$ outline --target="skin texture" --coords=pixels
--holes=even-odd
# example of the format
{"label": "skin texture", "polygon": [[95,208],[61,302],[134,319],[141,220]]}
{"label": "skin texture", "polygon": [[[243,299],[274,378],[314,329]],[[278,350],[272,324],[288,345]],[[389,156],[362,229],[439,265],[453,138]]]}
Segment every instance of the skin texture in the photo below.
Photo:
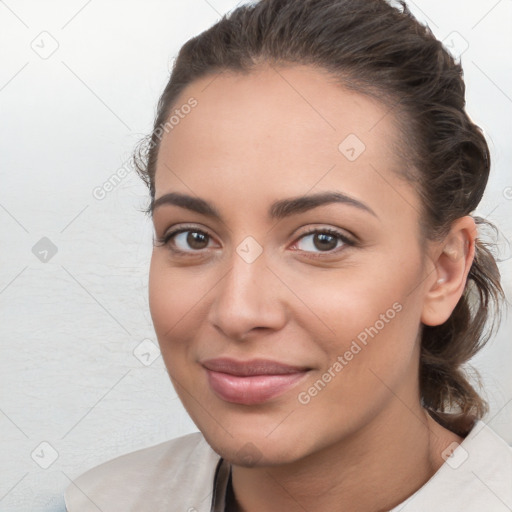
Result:
{"label": "skin texture", "polygon": [[[222,215],[222,222],[175,205],[161,205],[153,213],[156,238],[182,226],[208,233],[200,245],[187,245],[187,234],[175,237],[165,245],[155,245],[151,261],[149,291],[150,309],[162,354],[176,391],[194,422],[214,449],[233,464],[233,487],[240,511],[344,510],[362,512],[391,509],[424,484],[444,462],[442,451],[461,438],[437,424],[420,406],[418,378],[420,326],[442,324],[450,315],[462,293],[474,254],[475,225],[471,217],[459,218],[444,241],[421,242],[419,232],[420,199],[415,189],[395,173],[401,164],[392,147],[401,141],[391,112],[377,101],[338,86],[321,71],[304,65],[276,68],[263,65],[247,76],[225,72],[196,81],[184,90],[175,107],[195,97],[198,106],[162,138],[155,179],[156,199],[173,191],[210,201]],[[210,388],[202,360],[225,356],[240,360],[264,358],[311,369],[299,383],[281,395],[258,405],[233,404],[221,399]],[[275,200],[328,191],[340,192],[367,204],[376,215],[347,204],[332,203],[279,220],[268,219],[267,210]],[[384,324],[338,372],[333,366],[363,331]],[[325,248],[306,230],[332,228],[356,242],[352,247],[335,238]],[[349,134],[356,134],[366,148],[351,162],[338,147]],[[250,264],[236,250],[249,235],[264,251]],[[331,368],[331,380],[313,396],[307,391]],[[306,404],[297,400],[301,391],[311,398]],[[172,247],[188,252],[179,256]]]}

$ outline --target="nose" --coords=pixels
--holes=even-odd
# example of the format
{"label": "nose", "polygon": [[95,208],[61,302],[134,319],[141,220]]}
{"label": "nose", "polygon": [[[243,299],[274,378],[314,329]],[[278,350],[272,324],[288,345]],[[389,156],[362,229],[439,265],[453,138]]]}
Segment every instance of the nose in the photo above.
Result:
{"label": "nose", "polygon": [[208,315],[208,321],[226,337],[233,340],[242,341],[264,330],[273,331],[281,329],[287,321],[287,312],[285,302],[285,286],[267,266],[265,253],[261,254],[255,261],[247,262],[235,250],[231,259],[232,264],[230,269],[213,290],[214,296]]}

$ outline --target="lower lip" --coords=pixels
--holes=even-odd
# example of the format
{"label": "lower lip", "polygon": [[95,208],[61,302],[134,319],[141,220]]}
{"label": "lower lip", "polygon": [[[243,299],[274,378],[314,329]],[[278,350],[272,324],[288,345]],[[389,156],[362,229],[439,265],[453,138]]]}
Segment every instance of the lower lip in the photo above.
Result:
{"label": "lower lip", "polygon": [[305,377],[307,371],[286,374],[274,375],[238,376],[214,371],[206,369],[210,386],[215,393],[222,399],[229,402],[240,404],[250,405],[263,403],[284,393]]}

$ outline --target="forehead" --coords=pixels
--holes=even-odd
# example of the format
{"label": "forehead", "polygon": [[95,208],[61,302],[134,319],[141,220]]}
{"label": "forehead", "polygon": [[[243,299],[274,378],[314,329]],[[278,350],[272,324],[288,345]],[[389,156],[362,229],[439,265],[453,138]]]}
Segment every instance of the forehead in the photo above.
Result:
{"label": "forehead", "polygon": [[[163,137],[158,157],[155,181],[156,197],[172,190],[180,190],[212,198],[211,190],[253,190],[253,196],[281,197],[285,188],[289,195],[301,195],[318,185],[322,189],[340,188],[357,197],[365,187],[369,195],[382,192],[383,181],[397,179],[388,175],[402,165],[395,148],[401,141],[394,117],[387,106],[372,98],[340,86],[327,72],[308,66],[275,67],[262,66],[248,74],[224,72],[197,80],[184,89],[171,110],[180,118]],[[193,109],[183,108],[191,99],[198,103]]]}

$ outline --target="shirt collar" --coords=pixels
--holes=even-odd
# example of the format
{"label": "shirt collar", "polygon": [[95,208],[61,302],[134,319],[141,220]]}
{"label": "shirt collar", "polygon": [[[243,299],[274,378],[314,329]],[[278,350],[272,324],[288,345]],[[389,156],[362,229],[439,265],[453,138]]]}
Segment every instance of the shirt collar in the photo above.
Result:
{"label": "shirt collar", "polygon": [[231,512],[226,509],[226,503],[229,489],[231,488],[231,464],[226,461],[222,458],[220,458],[215,471],[213,490],[211,512]]}

